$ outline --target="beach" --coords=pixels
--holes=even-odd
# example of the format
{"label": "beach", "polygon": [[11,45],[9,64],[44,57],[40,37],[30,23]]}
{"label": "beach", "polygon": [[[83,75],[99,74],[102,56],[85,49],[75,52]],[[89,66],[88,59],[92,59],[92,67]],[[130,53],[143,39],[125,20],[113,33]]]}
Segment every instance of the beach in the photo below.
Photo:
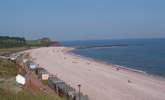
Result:
{"label": "beach", "polygon": [[118,68],[114,66],[116,65],[110,65],[106,64],[90,59],[85,58],[74,54],[68,53],[70,51],[74,49],[75,48],[63,47],[41,47],[43,48],[32,49],[27,51],[39,66],[44,68],[51,73],[55,75],[66,82],[67,83],[78,90],[78,84],[81,84],[81,92],[87,95],[88,95],[90,100],[165,100],[165,79],[163,78],[159,78],[151,76],[128,70],[123,68]]}

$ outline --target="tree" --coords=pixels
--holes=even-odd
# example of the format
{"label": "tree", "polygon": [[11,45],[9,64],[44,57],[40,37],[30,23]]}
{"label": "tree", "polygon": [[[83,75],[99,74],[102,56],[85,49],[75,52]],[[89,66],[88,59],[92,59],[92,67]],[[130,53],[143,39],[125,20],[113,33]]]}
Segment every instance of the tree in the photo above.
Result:
{"label": "tree", "polygon": [[21,37],[14,37],[4,36],[0,36],[0,48],[4,48],[15,47],[25,46],[26,45],[26,41],[25,38]]}

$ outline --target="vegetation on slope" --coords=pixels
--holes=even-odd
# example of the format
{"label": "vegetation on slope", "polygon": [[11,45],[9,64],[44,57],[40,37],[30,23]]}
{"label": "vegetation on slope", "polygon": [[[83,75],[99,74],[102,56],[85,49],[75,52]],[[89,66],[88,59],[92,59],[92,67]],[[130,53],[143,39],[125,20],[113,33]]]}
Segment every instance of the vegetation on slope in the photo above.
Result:
{"label": "vegetation on slope", "polygon": [[46,94],[46,95],[42,93],[42,90],[41,93],[39,93],[35,94],[31,92],[26,88],[25,88],[18,84],[15,80],[15,76],[16,76],[18,72],[18,68],[17,64],[13,61],[12,61],[5,59],[0,59],[0,100],[61,100],[58,96],[50,94]]}
{"label": "vegetation on slope", "polygon": [[27,40],[26,42],[27,46],[33,47],[36,46],[49,46],[49,43],[52,41],[48,38],[41,38],[43,39],[33,40]]}
{"label": "vegetation on slope", "polygon": [[[23,87],[16,82],[15,78],[18,73],[20,73],[18,66],[15,61],[13,61],[6,59],[1,59],[0,57],[0,100],[62,100],[57,95],[51,94],[43,94],[43,93],[42,89],[40,94],[40,92],[36,94],[37,93],[33,93],[29,88]],[[36,40],[26,40],[25,38],[19,37],[18,37],[0,36],[0,55],[3,55],[8,56],[12,53],[28,49],[29,48],[34,47],[49,46],[51,42],[52,41],[48,38],[44,38]]]}
{"label": "vegetation on slope", "polygon": [[10,78],[14,76],[16,76],[18,69],[16,63],[13,61],[4,59],[0,59],[0,78],[6,78],[4,79]]}

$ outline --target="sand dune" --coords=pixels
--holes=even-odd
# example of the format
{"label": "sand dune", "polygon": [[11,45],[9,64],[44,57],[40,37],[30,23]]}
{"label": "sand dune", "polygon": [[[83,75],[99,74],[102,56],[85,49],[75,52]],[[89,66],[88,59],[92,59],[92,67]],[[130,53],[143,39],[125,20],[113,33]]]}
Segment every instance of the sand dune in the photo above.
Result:
{"label": "sand dune", "polygon": [[28,51],[35,60],[35,62],[46,69],[51,73],[55,74],[64,81],[72,86],[77,89],[78,85],[78,84],[82,84],[82,88],[81,89],[83,93],[88,95],[90,99],[91,100],[165,100],[165,80],[160,78],[157,78],[146,75],[141,74],[127,70],[121,69],[118,72],[116,69],[113,65],[108,65],[98,62],[67,53],[67,51],[71,49],[72,48],[60,47],[42,47],[44,48],[33,49]]}

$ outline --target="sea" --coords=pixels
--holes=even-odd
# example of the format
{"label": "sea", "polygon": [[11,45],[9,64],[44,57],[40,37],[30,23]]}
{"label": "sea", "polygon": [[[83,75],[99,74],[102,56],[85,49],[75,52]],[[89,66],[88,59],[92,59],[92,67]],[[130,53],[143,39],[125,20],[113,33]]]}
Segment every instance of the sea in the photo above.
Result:
{"label": "sea", "polygon": [[104,40],[100,40],[72,41],[66,41],[62,42],[63,47],[64,46],[73,47],[78,47],[78,49],[76,49],[73,51],[72,52],[78,55],[80,55],[86,57],[90,57],[90,58],[105,62],[109,64],[113,64],[132,69],[138,70],[146,73],[150,75],[160,76],[161,77],[165,77],[165,38],[153,39],[155,38],[151,39],[122,39]]}

